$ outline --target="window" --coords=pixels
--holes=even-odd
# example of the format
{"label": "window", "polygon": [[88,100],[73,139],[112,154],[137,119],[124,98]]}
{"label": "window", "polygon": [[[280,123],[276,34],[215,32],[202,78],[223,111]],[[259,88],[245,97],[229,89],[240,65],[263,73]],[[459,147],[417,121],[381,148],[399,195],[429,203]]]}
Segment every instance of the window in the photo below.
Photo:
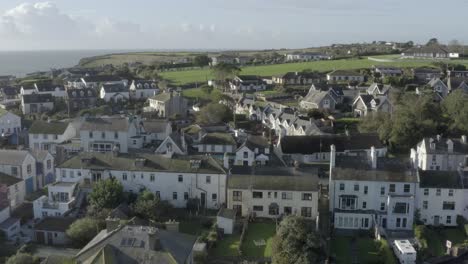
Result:
{"label": "window", "polygon": [[123,173],[122,177],[125,182],[127,179],[127,174],[125,173]]}
{"label": "window", "polygon": [[51,169],[51,163],[52,161],[51,160],[47,160],[46,162],[47,166],[46,164],[47,168],[47,169]]}
{"label": "window", "polygon": [[114,138],[117,139],[119,138],[119,136],[118,132],[114,132]]}
{"label": "window", "polygon": [[16,167],[11,167],[11,170],[12,176],[18,176],[18,168]]}
{"label": "window", "polygon": [[364,201],[362,204],[362,209],[366,209],[367,205],[366,201],[365,203]]}
{"label": "window", "polygon": [[48,139],[48,134],[43,134],[43,139]]}
{"label": "window", "polygon": [[385,187],[382,186],[380,190],[380,194],[383,195],[385,195]]}
{"label": "window", "polygon": [[312,198],[312,193],[302,193],[302,200],[310,200],[311,202]]}
{"label": "window", "polygon": [[404,187],[404,191],[405,193],[409,193],[410,191],[410,184],[405,184]]}
{"label": "window", "polygon": [[103,132],[105,131],[101,132],[101,138],[104,139],[105,139],[105,132]]}
{"label": "window", "polygon": [[455,210],[455,202],[450,202],[444,201],[443,204],[443,210]]}
{"label": "window", "polygon": [[189,196],[188,192],[184,192],[184,200],[188,200]]}
{"label": "window", "polygon": [[253,211],[259,212],[263,212],[263,206],[257,206],[259,205],[255,206],[254,204],[253,209]]}
{"label": "window", "polygon": [[61,170],[61,174],[62,178],[66,178],[66,171],[65,170]]}
{"label": "window", "polygon": [[390,184],[389,188],[389,192],[392,193],[396,192],[395,191],[395,184]]}
{"label": "window", "polygon": [[242,192],[240,191],[233,191],[233,201],[242,201]]}
{"label": "window", "polygon": [[263,192],[253,192],[253,198],[263,198]]}
{"label": "window", "polygon": [[358,184],[354,184],[354,191],[359,191],[359,185]]}
{"label": "window", "polygon": [[345,184],[344,183],[340,183],[340,191],[344,191],[345,189]]}
{"label": "window", "polygon": [[427,196],[429,195],[429,189],[424,189],[424,195]]}
{"label": "window", "polygon": [[93,138],[93,132],[91,131],[89,131],[89,138]]}
{"label": "window", "polygon": [[406,228],[407,224],[407,218],[403,218],[402,221],[402,227],[405,228]]}
{"label": "window", "polygon": [[292,207],[286,206],[285,206],[283,211],[285,215],[291,215],[292,213]]}
{"label": "window", "polygon": [[70,174],[70,178],[74,178],[74,171],[70,171],[69,174]]}
{"label": "window", "polygon": [[212,201],[217,201],[217,195],[218,194],[214,193],[212,195]]}
{"label": "window", "polygon": [[344,210],[355,210],[357,206],[357,198],[352,196],[341,196],[340,199],[340,208]]}
{"label": "window", "polygon": [[173,200],[177,200],[177,195],[178,197],[177,193],[178,192],[173,192]]}
{"label": "window", "polygon": [[364,194],[368,194],[368,186],[364,186]]}
{"label": "window", "polygon": [[206,176],[206,183],[209,184],[211,183],[211,176]]}
{"label": "window", "polygon": [[385,211],[385,204],[386,203],[382,202],[380,204],[380,211]]}
{"label": "window", "polygon": [[454,190],[453,189],[449,189],[448,194],[448,196],[453,196],[454,194]]}
{"label": "window", "polygon": [[451,224],[452,220],[451,222],[451,216],[447,216],[446,219],[446,224]]}
{"label": "window", "polygon": [[248,158],[248,152],[244,152],[243,155],[244,160],[245,159]]}
{"label": "window", "polygon": [[312,208],[310,207],[301,207],[301,216],[304,217],[311,217],[312,215]]}
{"label": "window", "polygon": [[401,214],[405,214],[408,213],[409,207],[407,203],[400,202],[396,202],[394,207],[393,209],[393,213]]}
{"label": "window", "polygon": [[183,175],[178,175],[178,182],[183,182]]}
{"label": "window", "polygon": [[160,193],[160,191],[156,191],[155,195],[157,199],[160,199],[161,198]]}
{"label": "window", "polygon": [[271,205],[270,205],[268,209],[269,211],[269,215],[278,215],[279,213],[279,208],[277,204],[273,204]]}
{"label": "window", "polygon": [[396,227],[399,227],[397,228],[401,227],[401,218],[397,218],[396,221]]}
{"label": "window", "polygon": [[441,194],[441,189],[436,189],[436,196],[440,196]]}
{"label": "window", "polygon": [[285,200],[292,200],[292,192],[282,192],[282,199]]}
{"label": "window", "polygon": [[428,201],[423,201],[423,209],[428,209]]}
{"label": "window", "polygon": [[155,176],[156,175],[152,174],[150,176],[150,181],[153,182],[155,181]]}

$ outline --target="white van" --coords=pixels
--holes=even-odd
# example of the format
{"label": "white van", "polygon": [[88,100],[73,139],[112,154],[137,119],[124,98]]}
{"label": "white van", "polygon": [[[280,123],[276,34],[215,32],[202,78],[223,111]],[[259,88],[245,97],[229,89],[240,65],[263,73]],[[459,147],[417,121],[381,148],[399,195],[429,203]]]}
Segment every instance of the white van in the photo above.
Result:
{"label": "white van", "polygon": [[395,240],[392,246],[396,256],[401,264],[415,264],[417,255],[416,251],[412,245],[408,240]]}

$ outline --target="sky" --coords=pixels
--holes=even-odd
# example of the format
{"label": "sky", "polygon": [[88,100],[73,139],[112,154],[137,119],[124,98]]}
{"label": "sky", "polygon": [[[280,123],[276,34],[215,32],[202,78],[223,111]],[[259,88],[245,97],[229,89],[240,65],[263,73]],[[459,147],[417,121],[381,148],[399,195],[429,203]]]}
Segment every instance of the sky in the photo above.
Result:
{"label": "sky", "polygon": [[370,42],[374,40],[427,42],[429,38],[436,37],[443,43],[455,39],[468,44],[468,27],[466,21],[468,6],[468,0],[451,0],[445,5],[435,0],[234,0],[60,0],[50,1],[0,0],[0,51],[15,50],[126,49],[265,49],[313,47],[338,43]]}

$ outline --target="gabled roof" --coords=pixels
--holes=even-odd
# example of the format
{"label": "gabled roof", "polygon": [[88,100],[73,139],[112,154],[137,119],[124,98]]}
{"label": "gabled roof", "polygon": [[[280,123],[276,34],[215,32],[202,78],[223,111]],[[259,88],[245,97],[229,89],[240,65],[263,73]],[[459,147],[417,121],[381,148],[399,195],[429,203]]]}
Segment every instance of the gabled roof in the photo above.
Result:
{"label": "gabled roof", "polygon": [[464,186],[461,175],[458,171],[444,171],[418,170],[420,185],[421,188],[440,188],[455,189],[459,189],[468,188],[468,186]]}
{"label": "gabled roof", "polygon": [[82,88],[80,89],[69,89],[67,90],[67,94],[70,99],[89,98],[96,98],[96,90],[92,88]]}
{"label": "gabled roof", "polygon": [[99,83],[110,82],[114,82],[121,81],[123,80],[119,77],[114,75],[96,75],[92,76],[86,76],[82,78],[85,82],[94,82]]}
{"label": "gabled roof", "polygon": [[150,99],[158,101],[165,102],[169,101],[173,96],[172,92],[165,92],[158,94],[154,96],[150,97]]}
{"label": "gabled roof", "polygon": [[158,89],[157,82],[156,82],[152,80],[134,80],[132,84],[134,85],[135,89],[139,90],[150,89]]}
{"label": "gabled roof", "polygon": [[125,220],[129,219],[130,213],[131,215],[131,210],[127,203],[121,203],[109,213],[108,218],[114,219],[118,219]]}
{"label": "gabled roof", "polygon": [[1,88],[1,93],[8,96],[14,96],[18,94],[18,89],[14,87],[5,87]]}
{"label": "gabled roof", "polygon": [[35,230],[44,231],[48,231],[65,232],[76,219],[75,218],[63,217],[47,217],[33,227]]}
{"label": "gabled roof", "polygon": [[37,150],[31,150],[31,153],[37,161],[44,161],[47,157],[48,155],[52,155],[51,154],[49,151],[45,150],[39,150],[35,149]]}
{"label": "gabled roof", "polygon": [[1,149],[0,152],[0,164],[17,165],[21,165],[28,155],[30,155],[28,151],[22,150],[13,150]]}
{"label": "gabled roof", "polygon": [[[448,147],[448,142],[446,141],[451,140],[453,143],[453,154],[462,154],[467,155],[468,153],[468,143],[463,143],[461,139],[459,138],[440,138],[440,140],[437,140],[437,138],[433,138],[425,137],[419,144],[418,142],[418,146],[420,146],[424,144],[426,148],[426,153],[430,154],[443,153],[447,153],[449,152]],[[435,148],[431,148],[431,142],[433,143]]]}
{"label": "gabled roof", "polygon": [[35,83],[35,86],[39,92],[52,92],[57,90],[61,91],[65,91],[65,87],[62,85],[54,85],[51,83]]}
{"label": "gabled roof", "polygon": [[22,181],[22,179],[18,178],[5,174],[1,172],[0,173],[0,185],[6,184],[4,185],[9,186],[10,186],[18,183]]}
{"label": "gabled roof", "polygon": [[122,93],[129,92],[127,87],[124,84],[118,83],[114,84],[103,84],[102,87],[106,93]]}
{"label": "gabled roof", "polygon": [[363,75],[358,72],[350,70],[335,70],[331,72],[326,75],[333,76],[361,76]]}
{"label": "gabled roof", "polygon": [[52,95],[50,94],[36,94],[32,93],[34,94],[26,94],[22,96],[24,103],[30,104],[31,103],[43,103],[54,102],[54,99]]}
{"label": "gabled roof", "polygon": [[30,135],[31,134],[46,134],[61,135],[65,132],[69,125],[69,123],[67,122],[51,121],[50,122],[39,120],[35,120],[37,121],[34,121],[29,130]]}
{"label": "gabled roof", "polygon": [[147,133],[162,133],[166,131],[167,127],[167,126],[171,123],[166,120],[146,120],[142,122],[144,129]]}
{"label": "gabled roof", "polygon": [[236,142],[231,134],[227,133],[224,133],[216,132],[214,133],[208,133],[203,136],[201,141],[200,144],[215,145],[236,145]]}
{"label": "gabled roof", "polygon": [[391,87],[393,86],[384,84],[378,83],[372,83],[367,90],[367,93],[370,94],[374,94],[375,92],[375,90],[377,90],[377,94],[386,94],[393,88]]}
{"label": "gabled roof", "polygon": [[281,149],[284,154],[310,154],[322,152],[330,152],[330,146],[335,145],[337,152],[351,151],[356,150],[368,150],[373,146],[378,149],[385,147],[380,140],[378,134],[357,134],[348,136],[346,135],[340,135],[333,134],[329,135],[298,136],[286,136],[281,139]]}
{"label": "gabled roof", "polygon": [[124,132],[128,131],[130,125],[130,121],[125,118],[87,118],[83,123],[80,129],[82,131],[120,131]]}
{"label": "gabled roof", "polygon": [[329,91],[320,91],[310,90],[308,94],[302,100],[302,102],[305,102],[314,104],[318,105],[327,97],[331,98],[332,100],[336,102],[336,100],[330,95]]}

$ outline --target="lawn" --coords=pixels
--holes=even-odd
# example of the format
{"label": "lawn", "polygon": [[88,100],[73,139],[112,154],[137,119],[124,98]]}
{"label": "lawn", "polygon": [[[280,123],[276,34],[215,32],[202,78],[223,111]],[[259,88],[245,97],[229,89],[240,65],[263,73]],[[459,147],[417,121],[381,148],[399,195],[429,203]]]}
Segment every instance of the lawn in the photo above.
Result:
{"label": "lawn", "polygon": [[330,255],[335,257],[335,260],[337,264],[344,263],[348,263],[350,259],[350,249],[351,237],[337,236],[331,239],[330,251]]}
{"label": "lawn", "polygon": [[379,250],[380,242],[372,239],[365,238],[361,238],[357,240],[358,256],[358,258],[361,263],[378,263],[381,257],[379,254]]}
{"label": "lawn", "polygon": [[[336,69],[354,69],[369,68],[376,64],[383,65],[401,67],[405,68],[412,67],[430,66],[433,61],[429,60],[401,59],[390,62],[377,62],[365,58],[359,59],[355,58],[353,59],[322,61],[316,61],[296,63],[289,63],[269,65],[251,66],[247,66],[242,68],[241,74],[267,76],[282,74],[293,71],[301,71],[307,69],[315,71],[326,72]],[[171,81],[175,84],[199,83],[203,83],[212,78],[211,69],[199,69],[197,70],[178,71],[164,72],[160,73],[162,77]],[[459,60],[455,61],[451,61],[451,63],[463,64],[468,66],[468,60]],[[380,58],[380,56],[373,56],[373,58]],[[385,56],[381,58],[389,58]]]}
{"label": "lawn", "polygon": [[193,88],[189,89],[186,89],[182,90],[182,95],[187,98],[195,100],[210,101],[216,100],[220,97],[221,93],[222,92],[218,89],[214,88],[211,92],[212,93],[207,93],[200,88]]}
{"label": "lawn", "polygon": [[210,255],[217,256],[217,257],[222,256],[239,256],[239,250],[238,252],[240,241],[240,235],[227,235],[218,241],[215,247],[211,249]]}
{"label": "lawn", "polygon": [[[253,223],[249,224],[244,240],[242,247],[242,251],[243,255],[251,257],[271,257],[272,249],[272,244],[273,238],[276,233],[276,227],[275,223],[267,222],[269,223]],[[254,244],[254,240],[257,241],[264,240],[267,244],[263,246],[257,246]]]}
{"label": "lawn", "polygon": [[182,233],[190,234],[191,235],[200,235],[203,231],[207,231],[209,230],[208,228],[204,228],[201,223],[200,220],[196,219],[189,221],[181,221],[179,225],[179,231]]}
{"label": "lawn", "polygon": [[[383,239],[379,241],[366,237],[356,237],[357,260],[361,263],[375,263],[396,264],[398,263],[387,241]],[[336,236],[331,239],[330,254],[335,257],[336,263],[341,264],[350,263],[351,259],[351,249],[352,237],[342,236]]]}
{"label": "lawn", "polygon": [[453,244],[453,246],[461,245],[463,244],[468,245],[468,239],[465,235],[460,229],[456,228],[445,228],[441,229],[429,228],[425,226],[421,225],[415,227],[415,234],[421,245],[423,253],[427,254],[426,258],[427,257],[432,256],[442,256],[446,254],[446,249],[445,245],[447,240],[450,240]]}

